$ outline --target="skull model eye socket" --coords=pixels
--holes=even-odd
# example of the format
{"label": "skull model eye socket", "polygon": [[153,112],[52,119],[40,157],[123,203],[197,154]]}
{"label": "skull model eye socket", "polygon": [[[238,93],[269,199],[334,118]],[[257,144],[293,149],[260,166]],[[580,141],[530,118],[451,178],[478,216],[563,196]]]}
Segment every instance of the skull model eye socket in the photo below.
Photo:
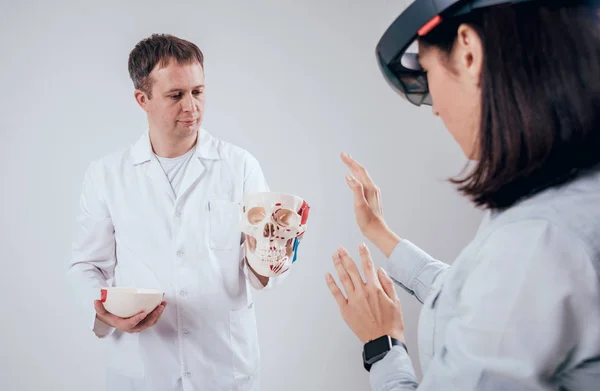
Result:
{"label": "skull model eye socket", "polygon": [[288,209],[278,209],[278,210],[274,212],[273,217],[274,221],[281,226],[288,227],[292,225],[296,222],[297,214],[294,212]]}
{"label": "skull model eye socket", "polygon": [[254,207],[249,210],[247,215],[249,223],[253,225],[257,224],[264,220],[266,216],[266,212],[264,208],[262,207]]}

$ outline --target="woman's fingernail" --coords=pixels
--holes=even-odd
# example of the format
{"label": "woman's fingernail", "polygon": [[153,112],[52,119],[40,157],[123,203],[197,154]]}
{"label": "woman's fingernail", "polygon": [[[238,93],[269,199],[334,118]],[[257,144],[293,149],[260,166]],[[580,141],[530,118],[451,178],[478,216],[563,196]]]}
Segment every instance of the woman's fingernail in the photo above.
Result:
{"label": "woman's fingernail", "polygon": [[334,261],[336,259],[339,259],[339,255],[337,251],[335,253],[334,251],[332,258],[333,256]]}

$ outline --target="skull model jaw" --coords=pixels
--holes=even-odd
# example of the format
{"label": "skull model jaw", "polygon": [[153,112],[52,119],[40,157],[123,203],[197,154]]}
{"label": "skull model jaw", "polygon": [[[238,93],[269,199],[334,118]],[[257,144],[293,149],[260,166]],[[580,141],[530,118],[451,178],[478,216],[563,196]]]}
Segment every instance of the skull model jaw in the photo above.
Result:
{"label": "skull model jaw", "polygon": [[303,199],[292,194],[271,192],[261,192],[246,194],[243,199],[243,215],[241,221],[241,230],[246,236],[246,256],[249,264],[256,273],[266,277],[275,277],[287,271],[291,265],[292,261],[287,253],[292,250],[294,240],[305,232],[309,206]]}

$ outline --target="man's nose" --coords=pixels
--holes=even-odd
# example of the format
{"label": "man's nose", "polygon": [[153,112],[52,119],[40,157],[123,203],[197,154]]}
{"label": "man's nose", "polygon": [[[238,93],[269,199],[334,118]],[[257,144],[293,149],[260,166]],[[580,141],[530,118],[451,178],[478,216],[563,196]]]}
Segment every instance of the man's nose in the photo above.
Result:
{"label": "man's nose", "polygon": [[186,95],[181,99],[182,110],[186,112],[192,112],[196,111],[196,106],[195,106],[193,97],[190,95]]}

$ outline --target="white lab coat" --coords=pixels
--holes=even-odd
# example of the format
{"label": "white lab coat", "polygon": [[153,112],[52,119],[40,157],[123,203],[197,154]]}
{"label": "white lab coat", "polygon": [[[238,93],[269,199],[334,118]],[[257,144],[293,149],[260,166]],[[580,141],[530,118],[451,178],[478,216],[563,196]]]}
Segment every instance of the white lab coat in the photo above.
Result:
{"label": "white lab coat", "polygon": [[[78,227],[67,277],[85,320],[98,338],[103,338],[108,345],[108,390],[113,391],[229,390],[244,391],[258,391],[260,356],[253,302],[250,285],[257,289],[271,288],[280,283],[289,272],[270,280],[265,288],[243,262],[243,249],[238,221],[241,214],[240,201],[244,192],[267,191],[268,187],[259,164],[251,154],[241,148],[217,139],[202,128],[199,133],[199,143],[182,184],[179,196],[175,196],[162,169],[152,151],[147,131],[132,147],[92,162],[85,175],[78,219]],[[162,289],[168,304],[159,322],[154,326],[139,333],[122,333],[96,320],[93,300],[100,298],[100,287],[110,285]]]}

